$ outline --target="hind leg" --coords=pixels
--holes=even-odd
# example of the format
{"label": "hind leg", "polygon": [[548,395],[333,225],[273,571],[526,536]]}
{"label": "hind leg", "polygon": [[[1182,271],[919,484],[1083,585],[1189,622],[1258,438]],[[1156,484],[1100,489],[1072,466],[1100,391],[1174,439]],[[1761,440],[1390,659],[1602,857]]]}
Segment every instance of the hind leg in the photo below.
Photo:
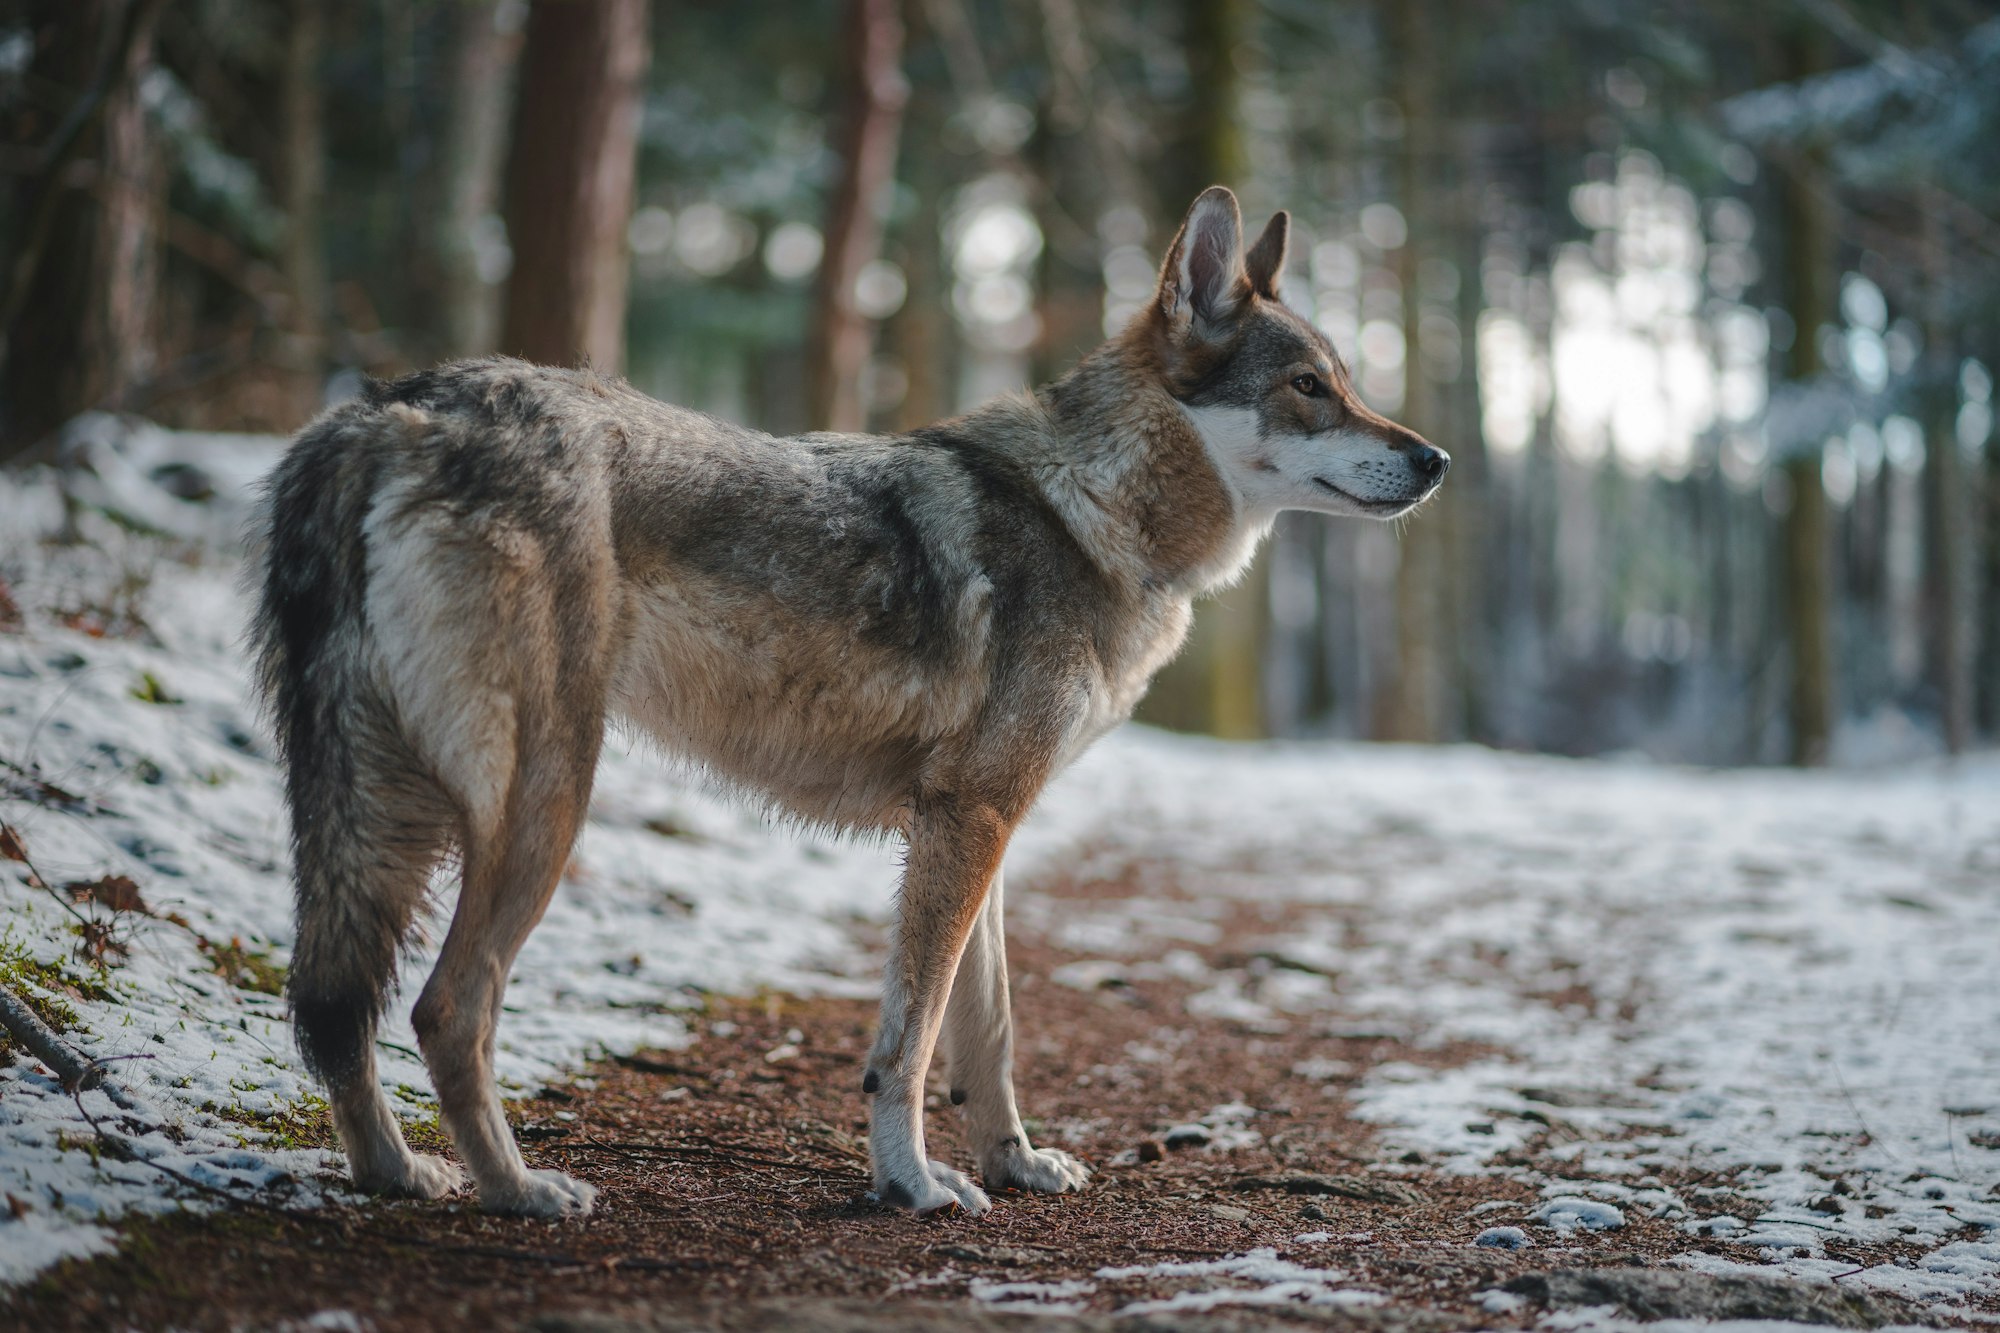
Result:
{"label": "hind leg", "polygon": [[565,865],[587,803],[594,756],[565,763],[551,755],[545,768],[567,770],[540,782],[534,761],[524,764],[504,821],[489,837],[469,839],[463,890],[436,966],[414,1010],[413,1021],[440,1099],[443,1121],[478,1190],[482,1206],[491,1212],[550,1218],[583,1215],[590,1210],[596,1190],[557,1171],[528,1171],[506,1121],[493,1074],[493,1048],[504,990],[515,956],[546,908]]}
{"label": "hind leg", "polygon": [[372,1043],[353,1076],[329,1088],[333,1120],[340,1140],[347,1153],[354,1185],[365,1192],[387,1196],[432,1200],[450,1193],[465,1183],[460,1168],[438,1155],[414,1153],[407,1145],[390,1103],[378,1084]]}
{"label": "hind leg", "polygon": [[985,1185],[990,1189],[1014,1188],[1056,1193],[1082,1189],[1089,1177],[1089,1169],[1065,1151],[1032,1148],[1017,1110],[1012,1077],[1013,1041],[1003,919],[1003,876],[996,872],[960,962],[949,997],[942,1040],[947,1056],[951,1100],[962,1108],[968,1140],[978,1157]]}
{"label": "hind leg", "polygon": [[302,1050],[326,1084],[333,1122],[356,1186],[369,1193],[424,1199],[440,1198],[463,1183],[459,1169],[440,1157],[412,1153],[378,1080],[374,1040],[381,998],[391,985],[396,954],[444,844],[450,811],[427,781],[377,772],[367,781],[360,827],[312,848],[304,883],[315,887],[306,897],[288,987]]}

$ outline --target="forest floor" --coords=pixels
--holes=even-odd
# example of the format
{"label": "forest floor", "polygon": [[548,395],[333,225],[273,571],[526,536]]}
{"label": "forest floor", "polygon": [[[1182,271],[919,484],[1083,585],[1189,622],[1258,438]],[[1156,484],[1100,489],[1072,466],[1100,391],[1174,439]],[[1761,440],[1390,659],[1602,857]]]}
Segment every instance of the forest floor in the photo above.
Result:
{"label": "forest floor", "polygon": [[[1227,1326],[1292,1321],[1388,1328],[1689,1329],[1775,1320],[1840,1327],[2000,1323],[2000,755],[1836,772],[1713,771],[1438,747],[1213,742],[1129,728],[1108,737],[1051,787],[1006,854],[1021,1100],[1037,1142],[1079,1154],[1097,1173],[1080,1196],[1000,1196],[988,1216],[908,1219],[869,1201],[860,1080],[897,850],[774,827],[614,734],[574,861],[511,976],[494,1058],[526,1153],[600,1187],[597,1213],[565,1226],[482,1217],[467,1196],[416,1206],[352,1195],[280,995],[294,937],[282,777],[257,714],[242,647],[239,531],[276,441],[142,431],[115,443],[61,492],[46,473],[0,474],[0,815],[0,981],[122,1090],[73,1095],[36,1060],[0,1042],[0,1328],[489,1328]],[[377,1041],[382,1082],[407,1130],[437,1150],[436,1104],[400,1002]],[[948,1106],[930,1116],[933,1154],[968,1165]],[[407,1001],[433,953],[419,941],[401,978]],[[189,466],[213,483],[211,499],[182,500]]]}
{"label": "forest floor", "polygon": [[[1909,1324],[1978,1325],[2000,1319],[2000,1299],[1977,1295],[1944,1316],[1880,1290],[1749,1276],[1725,1239],[1691,1240],[1676,1210],[1620,1209],[1611,1230],[1548,1222],[1546,1180],[1583,1188],[1559,1094],[1549,1090],[1533,1136],[1507,1156],[1507,1178],[1449,1170],[1419,1151],[1395,1151],[1354,1115],[1344,1091],[1391,1065],[1444,1070],[1488,1053],[1469,1043],[1415,1046],[1339,1012],[1282,1034],[1189,1010],[1198,985],[1159,977],[1083,989],[1050,980],[1088,957],[1032,937],[1014,942],[1022,1099],[1037,1139],[1080,1153],[1097,1171],[1086,1193],[1061,1197],[1000,1194],[990,1215],[912,1218],[876,1204],[869,1195],[860,1071],[874,1013],[866,1001],[778,995],[709,1004],[693,1048],[611,1059],[510,1108],[529,1162],[578,1174],[601,1190],[593,1216],[570,1225],[483,1217],[464,1196],[436,1203],[346,1203],[304,1213],[240,1205],[131,1223],[113,1254],[64,1262],[0,1301],[0,1324],[31,1329],[620,1329],[1005,1327],[1191,1329],[1344,1325],[1362,1329],[1627,1328],[1636,1320],[1781,1320],[1853,1328]],[[1243,904],[1197,952],[1214,969],[1241,967],[1297,909]],[[1709,1172],[1664,1170],[1646,1183],[1669,1193],[1704,1189],[1706,1209],[1758,1216],[1759,1203],[1715,1188]],[[1827,1241],[1823,1254],[1854,1271],[1913,1262],[1929,1246]],[[964,1161],[953,1112],[932,1096],[932,1152]],[[1093,899],[1161,901],[1156,883],[1091,885]],[[328,1142],[323,1116],[298,1127],[306,1141]],[[1490,1227],[1521,1248],[1474,1243]],[[1707,1253],[1721,1272],[1688,1266]]]}

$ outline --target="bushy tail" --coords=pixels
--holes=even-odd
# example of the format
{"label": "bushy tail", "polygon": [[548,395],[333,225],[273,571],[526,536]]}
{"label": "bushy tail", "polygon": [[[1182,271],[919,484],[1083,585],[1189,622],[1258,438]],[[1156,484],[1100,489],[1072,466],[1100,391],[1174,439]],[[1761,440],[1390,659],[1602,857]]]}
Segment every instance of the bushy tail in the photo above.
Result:
{"label": "bushy tail", "polygon": [[337,1089],[350,1081],[367,1059],[405,932],[423,888],[422,868],[413,868],[395,831],[380,773],[384,751],[394,752],[392,713],[384,708],[367,663],[365,523],[390,423],[374,406],[358,404],[329,413],[299,435],[269,482],[260,521],[257,605],[251,631],[258,676],[284,764],[292,830],[298,934],[287,986],[301,1054],[309,1070]]}

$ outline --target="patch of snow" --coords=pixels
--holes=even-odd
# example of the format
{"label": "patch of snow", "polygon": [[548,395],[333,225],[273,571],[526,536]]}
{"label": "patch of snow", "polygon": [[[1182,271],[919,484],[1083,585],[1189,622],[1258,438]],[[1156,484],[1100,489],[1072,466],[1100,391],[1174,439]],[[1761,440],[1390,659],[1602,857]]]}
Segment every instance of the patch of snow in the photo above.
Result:
{"label": "patch of snow", "polygon": [[1676,1264],[1705,1273],[1788,1277],[1811,1281],[1839,1280],[1839,1285],[1880,1291],[1926,1305],[1948,1309],[1969,1297],[1990,1297],[2000,1293],[2000,1246],[1986,1241],[1951,1242],[1913,1261],[1884,1263],[1856,1269],[1852,1263],[1801,1253],[1780,1253],[1763,1262],[1744,1262],[1705,1252],[1694,1252],[1675,1258]]}
{"label": "patch of snow", "polygon": [[371,1325],[353,1312],[346,1310],[328,1310],[315,1313],[303,1321],[303,1327],[312,1330],[323,1330],[327,1333],[364,1333]]}
{"label": "patch of snow", "polygon": [[1304,1305],[1339,1308],[1360,1308],[1383,1303],[1386,1298],[1379,1293],[1342,1287],[1349,1275],[1339,1270],[1319,1269],[1278,1258],[1276,1250],[1265,1246],[1237,1256],[1205,1261],[1166,1261],[1155,1264],[1097,1269],[1095,1277],[1107,1281],[1136,1279],[1226,1279],[1258,1285],[1246,1286],[1208,1286],[1182,1291],[1168,1297],[1130,1302],[1115,1311],[1115,1317],[1172,1312],[1201,1312],[1225,1306]]}
{"label": "patch of snow", "polygon": [[[1615,1306],[1596,1306],[1552,1311],[1542,1317],[1535,1327],[1555,1333],[1808,1333],[1821,1327],[1778,1320],[1744,1319],[1709,1320],[1694,1318],[1639,1320],[1620,1314]],[[1919,1325],[1885,1325],[1874,1333],[1935,1333]]]}
{"label": "patch of snow", "polygon": [[1117,960],[1097,959],[1083,959],[1059,965],[1049,971],[1048,978],[1056,984],[1083,991],[1090,992],[1125,982],[1129,968]]}
{"label": "patch of snow", "polygon": [[[1250,1128],[1249,1123],[1258,1113],[1256,1108],[1240,1103],[1229,1103],[1212,1108],[1198,1119],[1199,1127],[1207,1131],[1207,1137],[1199,1144],[1204,1152],[1218,1153],[1244,1150],[1262,1144],[1264,1136],[1260,1132]],[[1185,1131],[1185,1127],[1177,1127],[1166,1134],[1170,1147],[1178,1134],[1184,1139],[1192,1138]]]}
{"label": "patch of snow", "polygon": [[1319,1081],[1348,1077],[1354,1073],[1354,1066],[1348,1061],[1322,1057],[1315,1057],[1293,1063],[1291,1072],[1298,1077]]}
{"label": "patch of snow", "polygon": [[1091,1294],[1097,1290],[1097,1283],[1080,1280],[1049,1281],[998,1281],[975,1277],[968,1286],[970,1298],[999,1311],[1015,1310],[1040,1314],[1081,1314],[1086,1306],[1074,1298]]}

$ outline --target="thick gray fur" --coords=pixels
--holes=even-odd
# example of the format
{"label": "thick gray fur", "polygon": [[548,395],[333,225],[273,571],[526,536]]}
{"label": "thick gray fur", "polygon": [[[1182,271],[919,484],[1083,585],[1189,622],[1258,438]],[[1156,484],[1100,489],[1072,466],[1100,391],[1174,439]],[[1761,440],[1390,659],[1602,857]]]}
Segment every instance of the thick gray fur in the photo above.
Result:
{"label": "thick gray fur", "polygon": [[491,1047],[508,969],[558,881],[587,808],[601,736],[613,717],[788,817],[909,842],[871,1081],[875,1180],[881,1197],[918,1212],[990,1206],[969,1178],[924,1154],[922,1080],[941,1040],[987,1187],[1080,1189],[1089,1173],[1067,1153],[1031,1148],[1014,1101],[999,865],[1007,840],[1049,777],[1126,716],[1185,635],[1192,599],[1237,577],[1280,508],[1391,517],[1431,494],[1444,470],[1443,454],[1360,404],[1327,340],[1276,299],[1287,228],[1281,213],[1246,256],[1234,197],[1218,188],[1198,198],[1164,263],[1158,297],[1130,327],[1057,383],[903,436],[770,436],[650,399],[615,379],[499,358],[456,363],[378,385],[304,429],[274,475],[264,512],[253,642],[288,774],[300,929],[288,986],[304,1057],[330,1088],[336,1123],[360,1185],[431,1198],[457,1185],[457,1167],[409,1152],[375,1080],[373,1037],[395,964],[436,863],[456,852],[464,881],[439,960],[412,1015],[454,1143],[488,1208],[550,1217],[587,1212],[594,1191],[559,1173],[526,1170],[492,1087]]}

